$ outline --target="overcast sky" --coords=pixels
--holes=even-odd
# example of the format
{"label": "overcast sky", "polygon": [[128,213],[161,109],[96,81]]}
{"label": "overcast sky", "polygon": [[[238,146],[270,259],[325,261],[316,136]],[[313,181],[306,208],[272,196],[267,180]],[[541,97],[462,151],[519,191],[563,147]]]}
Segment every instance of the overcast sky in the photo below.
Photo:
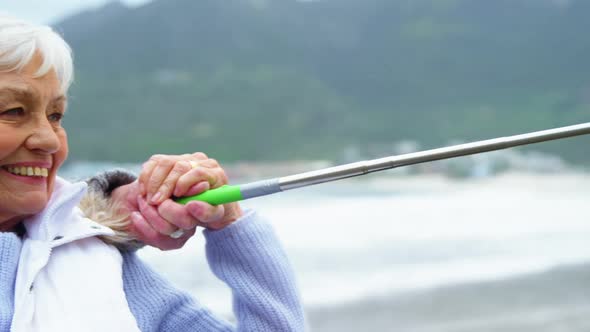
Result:
{"label": "overcast sky", "polygon": [[[85,9],[96,7],[104,4],[113,0],[0,0],[0,11],[16,17],[37,23],[52,23],[63,17]],[[149,0],[122,0],[121,2],[134,6],[151,1]]]}

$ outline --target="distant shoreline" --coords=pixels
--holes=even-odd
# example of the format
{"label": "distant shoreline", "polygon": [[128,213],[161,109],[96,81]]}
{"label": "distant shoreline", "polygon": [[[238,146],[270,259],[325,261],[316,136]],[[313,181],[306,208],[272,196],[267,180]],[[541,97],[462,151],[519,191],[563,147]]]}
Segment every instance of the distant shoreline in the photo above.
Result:
{"label": "distant shoreline", "polygon": [[[587,176],[590,180],[590,173],[580,168],[565,168],[546,171],[531,169],[508,169],[498,172],[475,176],[464,175],[460,176],[442,169],[432,168],[425,168],[408,172],[409,168],[403,167],[384,171],[353,179],[385,179],[404,182],[413,181],[422,182],[427,179],[429,184],[456,183],[468,180],[481,180],[514,177],[540,176],[551,177],[559,176],[563,177],[580,176]],[[325,160],[290,160],[292,161],[223,163],[222,165],[231,179],[239,181],[246,181],[285,176],[317,170],[339,165]],[[141,163],[122,163],[105,161],[101,162],[93,161],[70,161],[64,165],[61,173],[77,177],[82,177],[92,175],[96,172],[116,168],[123,168],[135,172],[140,171]]]}

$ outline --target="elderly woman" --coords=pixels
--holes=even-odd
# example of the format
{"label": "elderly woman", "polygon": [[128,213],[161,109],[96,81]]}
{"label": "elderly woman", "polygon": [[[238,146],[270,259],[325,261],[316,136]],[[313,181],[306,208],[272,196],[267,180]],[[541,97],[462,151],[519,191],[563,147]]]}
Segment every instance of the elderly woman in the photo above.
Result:
{"label": "elderly woman", "polygon": [[[57,172],[69,153],[67,137],[61,122],[67,107],[67,91],[72,79],[72,64],[69,46],[48,27],[36,26],[0,15],[0,331],[234,331],[293,331],[305,329],[303,315],[289,263],[270,227],[251,211],[242,211],[237,203],[216,207],[198,201],[179,206],[169,197],[195,194],[225,184],[228,179],[219,164],[201,153],[178,156],[157,155],[145,163],[138,179],[128,173],[117,171],[100,175],[84,183],[70,183],[58,177]],[[180,247],[194,232],[197,225],[205,228],[207,258],[212,271],[232,289],[236,326],[219,318],[185,294],[176,290],[137,258],[134,250],[143,243],[166,249]]]}

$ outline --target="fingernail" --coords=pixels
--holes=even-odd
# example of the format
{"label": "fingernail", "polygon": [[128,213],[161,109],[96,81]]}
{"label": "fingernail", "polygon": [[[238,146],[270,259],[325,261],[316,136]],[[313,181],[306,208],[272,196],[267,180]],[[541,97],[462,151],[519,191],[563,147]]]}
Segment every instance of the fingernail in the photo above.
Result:
{"label": "fingernail", "polygon": [[181,196],[181,192],[179,188],[180,187],[176,187],[173,192],[173,194],[175,197],[179,197]]}
{"label": "fingernail", "polygon": [[151,198],[150,202],[153,204],[155,204],[159,203],[159,201],[162,196],[163,195],[159,192],[158,192]]}

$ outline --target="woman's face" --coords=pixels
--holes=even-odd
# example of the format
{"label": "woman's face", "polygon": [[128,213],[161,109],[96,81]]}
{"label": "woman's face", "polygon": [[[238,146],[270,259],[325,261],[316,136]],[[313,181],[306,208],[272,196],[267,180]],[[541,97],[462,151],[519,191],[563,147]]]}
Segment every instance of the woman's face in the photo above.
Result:
{"label": "woman's face", "polygon": [[40,212],[46,205],[50,198],[54,185],[58,168],[62,165],[68,154],[67,136],[61,122],[66,106],[66,99],[60,90],[60,84],[53,69],[43,77],[35,78],[34,74],[42,62],[41,56],[37,55],[21,72],[0,72],[0,231],[8,231],[25,217]]}

